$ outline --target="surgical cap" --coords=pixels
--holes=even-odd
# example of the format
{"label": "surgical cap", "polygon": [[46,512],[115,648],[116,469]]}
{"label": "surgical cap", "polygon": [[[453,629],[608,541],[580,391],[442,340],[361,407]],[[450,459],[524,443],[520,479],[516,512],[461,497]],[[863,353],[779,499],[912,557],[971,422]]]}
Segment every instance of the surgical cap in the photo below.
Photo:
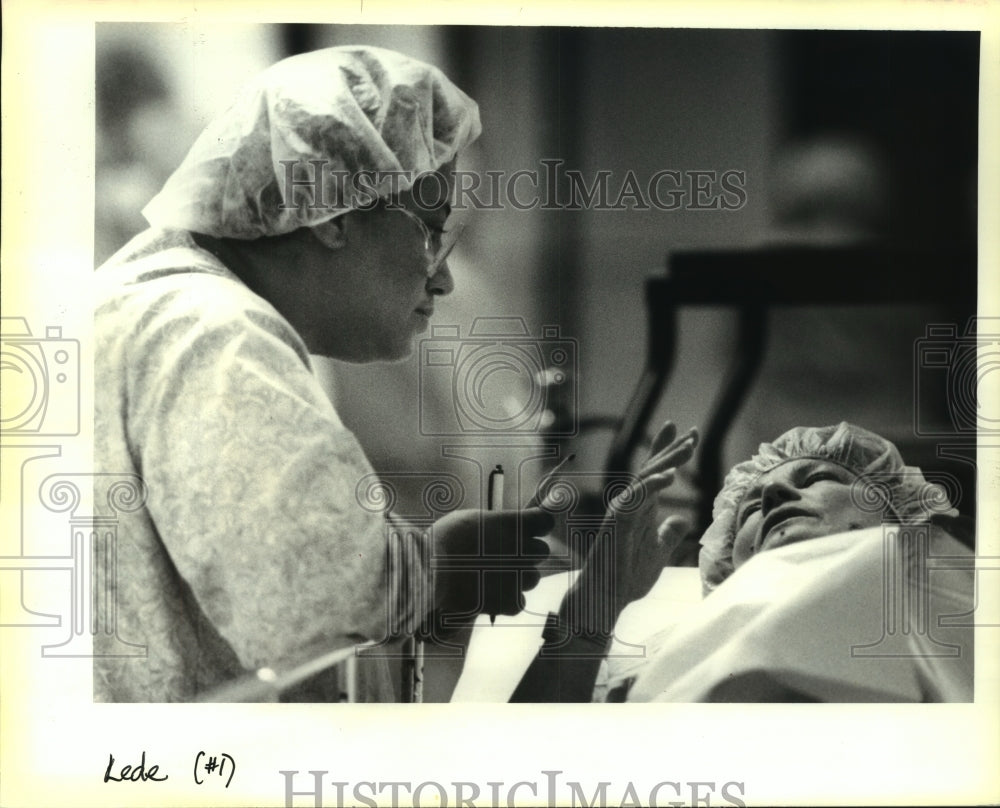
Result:
{"label": "surgical cap", "polygon": [[762,443],[754,457],[733,467],[727,475],[713,506],[713,520],[701,540],[699,562],[704,592],[709,593],[734,571],[732,556],[736,529],[737,510],[747,491],[761,475],[790,460],[812,458],[833,462],[854,472],[860,479],[851,493],[858,507],[878,511],[888,504],[899,523],[912,524],[926,520],[933,514],[957,515],[945,490],[939,485],[927,481],[919,468],[906,466],[897,448],[889,441],[861,427],[842,422],[837,425],[817,428],[796,426],[771,443]]}
{"label": "surgical cap", "polygon": [[[261,72],[239,95],[232,106],[208,125],[177,170],[142,212],[154,227],[178,228],[219,237],[247,239],[284,234],[305,226],[315,226],[348,211],[409,188],[417,177],[446,165],[481,132],[478,106],[435,67],[388,50],[359,46],[330,48],[290,57]],[[347,192],[357,187],[359,177],[369,199]]]}

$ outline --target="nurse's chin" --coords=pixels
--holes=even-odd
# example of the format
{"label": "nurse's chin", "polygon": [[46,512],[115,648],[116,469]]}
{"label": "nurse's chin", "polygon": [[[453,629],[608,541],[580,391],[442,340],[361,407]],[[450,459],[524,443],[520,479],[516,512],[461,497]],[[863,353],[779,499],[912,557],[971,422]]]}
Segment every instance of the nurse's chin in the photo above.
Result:
{"label": "nurse's chin", "polygon": [[381,361],[387,363],[398,363],[403,362],[411,358],[415,351],[415,345],[412,339],[407,345],[398,347],[400,348],[388,356],[382,358]]}
{"label": "nurse's chin", "polygon": [[371,356],[363,361],[390,364],[399,363],[407,360],[412,357],[416,349],[415,333],[397,335],[397,339],[389,343],[383,343],[378,351],[373,351]]}

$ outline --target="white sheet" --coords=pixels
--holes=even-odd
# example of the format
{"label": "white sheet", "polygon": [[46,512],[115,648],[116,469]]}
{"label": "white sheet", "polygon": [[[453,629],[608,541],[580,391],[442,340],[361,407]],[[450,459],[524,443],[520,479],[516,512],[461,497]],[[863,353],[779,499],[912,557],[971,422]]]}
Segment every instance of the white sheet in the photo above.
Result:
{"label": "white sheet", "polygon": [[813,700],[838,702],[939,701],[972,701],[973,655],[971,617],[974,574],[971,551],[938,529],[924,529],[925,543],[909,541],[904,546],[893,531],[876,528],[808,541],[765,553],[748,562],[701,604],[654,650],[629,693],[629,701],[724,701]]}

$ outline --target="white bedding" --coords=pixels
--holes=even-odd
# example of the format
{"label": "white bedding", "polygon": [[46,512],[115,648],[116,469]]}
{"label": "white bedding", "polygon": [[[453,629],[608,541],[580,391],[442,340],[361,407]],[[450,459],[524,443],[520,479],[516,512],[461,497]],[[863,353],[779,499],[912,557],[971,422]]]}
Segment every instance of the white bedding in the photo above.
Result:
{"label": "white bedding", "polygon": [[[652,592],[623,613],[595,694],[601,700],[611,688],[630,682],[628,701],[766,701],[813,700],[833,702],[973,701],[972,618],[962,616],[973,609],[972,552],[936,528],[925,532],[925,544],[910,542],[908,548],[922,547],[917,555],[899,556],[899,537],[887,539],[883,527],[803,542],[765,553],[747,563],[710,597],[703,600],[696,568],[666,568]],[[451,700],[506,702],[537,650],[546,613],[556,610],[575,573],[560,573],[547,578],[527,598],[527,609],[517,617],[498,617],[494,626],[482,617],[474,629],[463,672]]]}

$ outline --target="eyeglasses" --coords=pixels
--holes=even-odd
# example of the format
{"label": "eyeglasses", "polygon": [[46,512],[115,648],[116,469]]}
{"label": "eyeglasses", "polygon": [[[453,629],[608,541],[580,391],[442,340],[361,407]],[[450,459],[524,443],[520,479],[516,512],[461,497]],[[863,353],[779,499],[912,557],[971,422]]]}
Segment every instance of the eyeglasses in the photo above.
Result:
{"label": "eyeglasses", "polygon": [[423,219],[405,207],[394,207],[393,210],[398,210],[416,223],[420,229],[424,240],[424,247],[429,259],[427,270],[427,277],[433,277],[450,254],[463,231],[465,226],[464,222],[458,223],[446,231],[439,231],[439,245],[435,249],[434,238],[438,233],[433,232]]}

